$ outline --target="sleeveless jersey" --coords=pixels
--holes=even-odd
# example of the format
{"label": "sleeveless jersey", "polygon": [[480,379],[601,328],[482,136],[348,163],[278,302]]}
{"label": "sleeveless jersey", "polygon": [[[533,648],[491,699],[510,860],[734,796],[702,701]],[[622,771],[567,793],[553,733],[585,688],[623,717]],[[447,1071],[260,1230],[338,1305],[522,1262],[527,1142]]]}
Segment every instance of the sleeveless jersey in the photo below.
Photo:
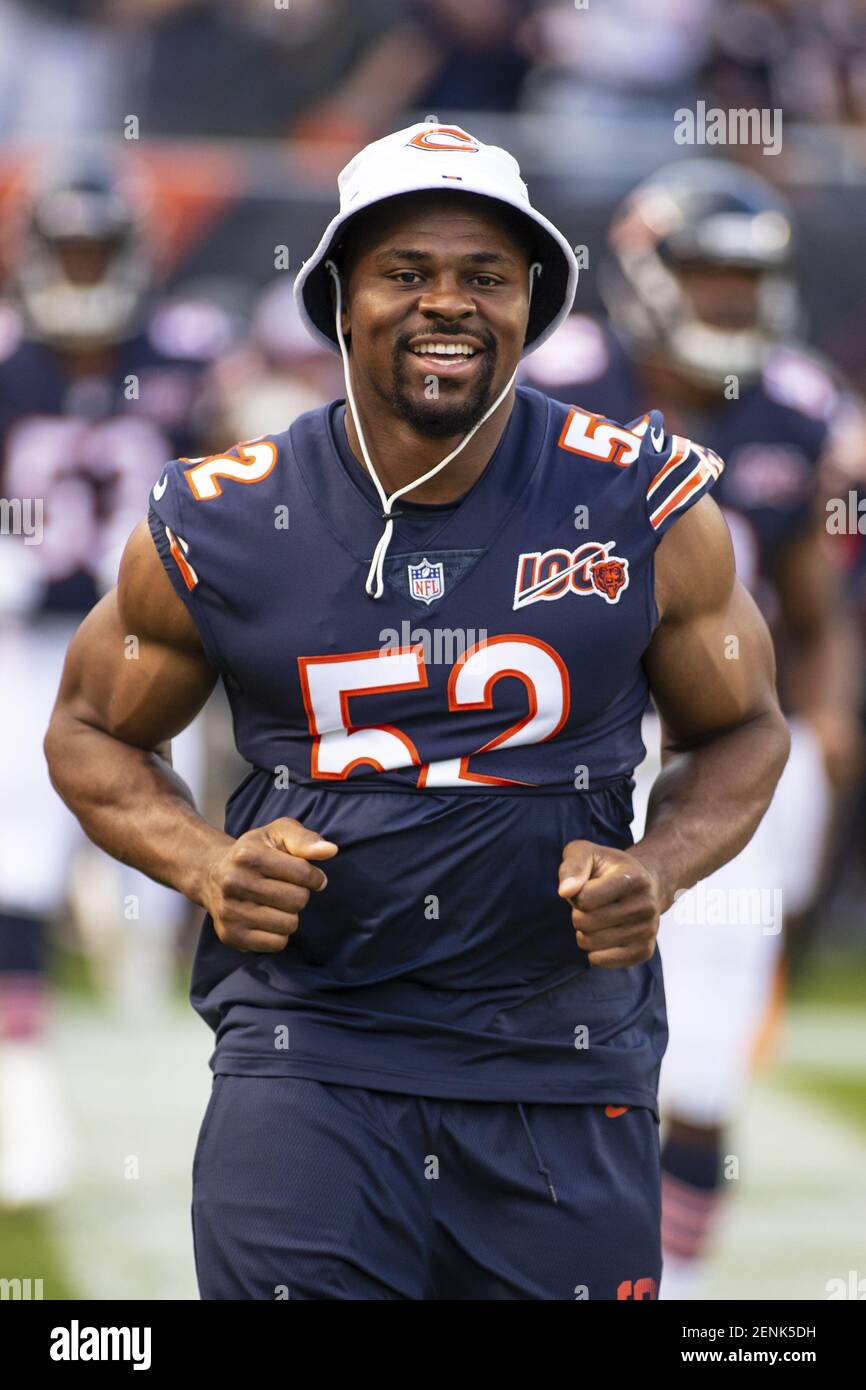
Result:
{"label": "sleeveless jersey", "polygon": [[342,402],[301,416],[284,434],[240,444],[221,457],[170,462],[151,493],[150,528],[161,559],[229,693],[238,750],[253,768],[227,805],[226,830],[234,836],[285,815],[337,843],[324,892],[311,895],[297,931],[281,954],[242,954],[222,944],[206,918],[194,965],[191,1000],[217,1034],[212,1066],[218,1072],[296,1076],[439,1097],[637,1104],[653,1107],[666,1030],[659,959],[626,969],[594,970],[575,941],[568,905],[556,895],[563,846],[576,837],[625,848],[630,842],[632,771],[644,756],[639,727],[649,691],[641,660],[658,620],[653,581],[655,547],[668,528],[711,487],[723,468],[717,455],[666,431],[657,411],[626,428],[521,387],[499,445],[475,485],[453,506],[400,503],[380,601],[366,596],[365,577],[383,522],[370,481],[347,447]]}

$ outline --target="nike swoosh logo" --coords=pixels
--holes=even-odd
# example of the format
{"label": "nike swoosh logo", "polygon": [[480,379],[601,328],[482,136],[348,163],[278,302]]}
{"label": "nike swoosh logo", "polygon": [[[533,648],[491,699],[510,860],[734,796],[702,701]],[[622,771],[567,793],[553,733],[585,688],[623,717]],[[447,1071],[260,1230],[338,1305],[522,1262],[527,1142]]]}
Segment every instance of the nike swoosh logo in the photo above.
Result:
{"label": "nike swoosh logo", "polygon": [[651,429],[650,433],[652,441],[656,451],[660,452],[663,450],[665,439],[665,434],[663,429]]}
{"label": "nike swoosh logo", "polygon": [[166,474],[152,487],[152,495],[156,500],[160,500],[166,491],[168,479]]}

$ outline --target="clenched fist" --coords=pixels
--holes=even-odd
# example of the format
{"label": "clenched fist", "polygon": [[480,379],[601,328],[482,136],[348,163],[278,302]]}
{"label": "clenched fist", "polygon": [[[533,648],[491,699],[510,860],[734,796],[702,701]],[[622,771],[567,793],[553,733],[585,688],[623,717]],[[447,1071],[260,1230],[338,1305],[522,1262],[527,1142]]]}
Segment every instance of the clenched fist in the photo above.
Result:
{"label": "clenched fist", "polygon": [[275,953],[284,949],[290,936],[298,929],[300,913],[307,904],[311,892],[321,891],[327,884],[326,874],[311,861],[328,859],[337,853],[337,846],[292,819],[282,818],[243,834],[215,858],[208,870],[204,898],[218,937],[225,944],[238,950]]}
{"label": "clenched fist", "polygon": [[559,895],[572,904],[572,920],[578,946],[587,951],[590,966],[616,968],[647,962],[654,952],[662,902],[659,882],[653,873],[632,853],[578,839],[565,846],[559,872]]}

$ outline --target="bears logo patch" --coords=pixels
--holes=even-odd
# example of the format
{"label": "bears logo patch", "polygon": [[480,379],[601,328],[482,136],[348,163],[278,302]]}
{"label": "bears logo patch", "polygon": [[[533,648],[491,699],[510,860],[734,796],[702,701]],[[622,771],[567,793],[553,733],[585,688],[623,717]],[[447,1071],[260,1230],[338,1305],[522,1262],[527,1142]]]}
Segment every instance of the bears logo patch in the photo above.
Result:
{"label": "bears logo patch", "polygon": [[620,590],[627,584],[627,562],[617,557],[594,563],[590,567],[594,587],[611,603],[616,603]]}
{"label": "bears logo patch", "polygon": [[629,582],[629,565],[627,559],[612,553],[616,542],[586,542],[572,551],[557,548],[542,552],[523,552],[518,559],[513,608],[517,610],[539,601],[554,601],[569,593],[583,595],[596,594],[610,604],[616,604]]}

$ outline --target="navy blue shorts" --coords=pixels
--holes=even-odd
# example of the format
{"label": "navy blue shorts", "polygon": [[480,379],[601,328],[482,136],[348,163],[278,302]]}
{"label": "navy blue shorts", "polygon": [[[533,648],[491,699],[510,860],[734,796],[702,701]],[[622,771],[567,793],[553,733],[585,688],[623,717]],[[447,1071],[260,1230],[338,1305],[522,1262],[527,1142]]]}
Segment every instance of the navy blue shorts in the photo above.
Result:
{"label": "navy blue shorts", "polygon": [[615,1106],[435,1100],[302,1079],[217,1075],[200,1133],[193,1165],[193,1229],[199,1290],[203,1299],[615,1300],[656,1298],[661,1270],[658,1124],[651,1110]]}

